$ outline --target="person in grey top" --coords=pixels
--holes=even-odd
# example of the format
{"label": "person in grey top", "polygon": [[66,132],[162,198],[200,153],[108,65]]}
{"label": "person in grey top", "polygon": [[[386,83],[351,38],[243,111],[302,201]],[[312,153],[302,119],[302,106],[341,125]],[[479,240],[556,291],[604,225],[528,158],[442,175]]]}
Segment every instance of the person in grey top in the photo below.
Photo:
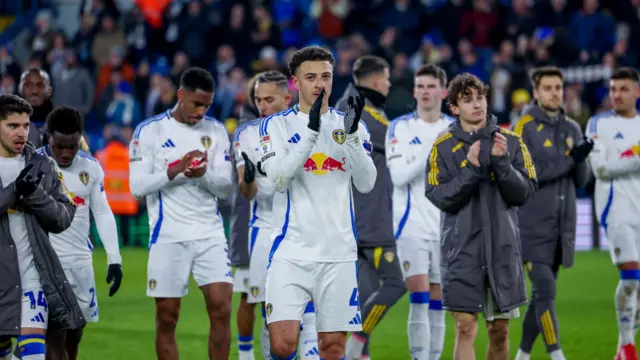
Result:
{"label": "person in grey top", "polygon": [[389,122],[383,108],[390,88],[389,71],[389,64],[380,57],[366,55],[356,60],[352,71],[354,83],[349,85],[336,107],[343,112],[347,108],[349,97],[354,97],[361,93],[365,99],[365,104],[361,119],[369,131],[373,147],[371,154],[378,175],[372,191],[367,194],[363,194],[354,189],[353,193],[356,231],[358,243],[358,284],[362,309],[363,329],[351,336],[347,343],[346,355],[348,359],[357,359],[363,355],[368,355],[367,343],[372,332],[391,307],[403,296],[406,291],[398,258],[394,234],[390,192],[392,187],[390,176],[386,163],[385,148],[385,139]]}
{"label": "person in grey top", "polygon": [[556,280],[560,266],[570,268],[574,261],[577,216],[576,199],[576,187],[584,187],[589,179],[590,170],[586,160],[594,142],[585,139],[579,125],[574,121],[566,117],[562,107],[563,91],[563,75],[559,68],[549,66],[533,70],[532,79],[535,102],[523,110],[523,116],[514,124],[514,132],[521,136],[531,153],[536,168],[539,188],[529,201],[520,208],[518,213],[524,265],[526,271],[532,283],[532,293],[523,324],[522,338],[516,360],[528,360],[536,338],[540,333],[552,360],[565,360],[560,345],[558,322],[555,305]]}
{"label": "person in grey top", "polygon": [[498,126],[495,116],[487,114],[487,86],[474,75],[466,73],[454,77],[448,88],[447,99],[451,111],[457,118],[433,145],[427,167],[426,197],[443,212],[441,220],[441,282],[444,308],[452,313],[456,323],[454,359],[475,359],[474,343],[477,333],[478,314],[483,312],[488,330],[489,344],[486,358],[490,360],[507,360],[509,355],[509,320],[519,316],[519,307],[527,302],[516,210],[528,201],[537,188],[536,171],[526,146],[518,135]]}
{"label": "person in grey top", "polygon": [[17,336],[17,345],[14,355],[18,358],[38,360],[45,360],[45,341],[47,328],[54,331],[82,328],[86,322],[73,291],[66,277],[60,262],[49,240],[49,233],[60,233],[70,227],[76,208],[64,187],[62,176],[49,159],[36,153],[32,144],[27,141],[32,108],[25,100],[13,95],[1,95],[0,100],[0,275],[0,298],[0,358],[5,359],[10,356],[12,343],[8,338]]}

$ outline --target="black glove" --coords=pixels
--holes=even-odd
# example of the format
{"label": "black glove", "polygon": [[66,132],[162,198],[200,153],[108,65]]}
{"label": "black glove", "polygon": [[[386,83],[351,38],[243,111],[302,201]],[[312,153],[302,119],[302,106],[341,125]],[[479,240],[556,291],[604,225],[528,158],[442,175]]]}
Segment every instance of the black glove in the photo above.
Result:
{"label": "black glove", "polygon": [[576,164],[580,164],[586,159],[593,148],[594,147],[594,143],[592,139],[586,137],[571,149],[570,154]]}
{"label": "black glove", "polygon": [[43,176],[41,171],[35,179],[31,173],[31,171],[33,168],[34,164],[29,164],[22,170],[15,181],[15,185],[18,195],[26,197],[30,196],[37,188]]}
{"label": "black glove", "polygon": [[308,128],[314,131],[319,131],[320,125],[320,120],[322,105],[325,94],[325,89],[323,88],[311,107],[309,114],[309,119]]}
{"label": "black glove", "polygon": [[110,297],[116,294],[120,287],[122,281],[123,275],[122,268],[120,264],[110,264],[108,267],[108,271],[106,280],[107,284],[113,282],[109,290],[109,295]]}
{"label": "black glove", "polygon": [[262,166],[262,162],[260,161],[259,160],[256,166],[257,170],[261,175],[266,176],[268,175],[263,171],[261,164]]}
{"label": "black glove", "polygon": [[360,92],[357,97],[350,96],[348,99],[348,104],[345,112],[344,119],[344,123],[345,129],[348,134],[353,134],[358,130],[358,126],[364,106],[365,102],[364,97]]}
{"label": "black glove", "polygon": [[255,179],[255,172],[256,168],[252,161],[250,160],[245,152],[242,152],[241,154],[243,158],[245,163],[244,168],[244,182],[249,184],[253,182]]}

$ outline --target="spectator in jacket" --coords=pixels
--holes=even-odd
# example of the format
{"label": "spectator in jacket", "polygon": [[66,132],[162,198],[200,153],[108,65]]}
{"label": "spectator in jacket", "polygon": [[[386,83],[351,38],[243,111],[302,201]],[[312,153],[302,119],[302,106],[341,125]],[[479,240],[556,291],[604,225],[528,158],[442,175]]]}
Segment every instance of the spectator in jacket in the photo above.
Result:
{"label": "spectator in jacket", "polygon": [[[32,145],[27,140],[29,129],[29,117],[32,113],[32,108],[25,100],[13,95],[1,95],[0,100],[0,251],[2,257],[0,264],[0,291],[3,300],[0,306],[0,333],[6,336],[17,337],[16,357],[33,360],[45,360],[45,336],[47,328],[58,330],[63,328],[78,329],[85,325],[85,320],[49,239],[48,233],[60,233],[69,227],[75,214],[75,208],[53,163],[43,156],[36,154]],[[0,357],[5,359],[10,355],[12,344],[6,337],[0,337]]]}
{"label": "spectator in jacket", "polygon": [[427,168],[426,197],[443,212],[441,224],[441,272],[444,309],[452,312],[455,320],[456,336],[454,359],[475,359],[474,344],[477,332],[477,313],[483,313],[488,328],[489,344],[487,360],[507,360],[509,355],[509,341],[508,334],[509,320],[519,316],[519,307],[527,302],[517,223],[517,207],[524,205],[534,192],[537,186],[535,169],[527,148],[519,136],[498,126],[495,117],[487,114],[487,86],[472,74],[465,73],[455,77],[449,85],[447,99],[451,111],[458,119],[434,142]]}
{"label": "spectator in jacket", "polygon": [[29,141],[37,148],[41,147],[45,141],[43,136],[44,132],[44,126],[46,118],[53,109],[53,103],[51,99],[52,94],[52,90],[50,78],[47,72],[39,68],[30,68],[21,75],[18,91],[20,96],[28,102],[33,110],[30,120],[30,124]]}
{"label": "spectator in jacket", "polygon": [[94,95],[95,85],[91,76],[87,69],[77,63],[77,56],[74,50],[68,48],[65,52],[65,68],[60,71],[53,74],[53,84],[56,89],[53,95],[53,103],[57,106],[69,106],[79,111],[84,115],[89,114],[94,101]]}
{"label": "spectator in jacket", "polygon": [[566,117],[562,107],[563,91],[563,76],[561,70],[555,67],[544,67],[534,70],[532,77],[535,102],[524,110],[524,114],[515,125],[514,130],[533,154],[539,188],[527,203],[519,209],[519,224],[522,243],[522,255],[527,273],[532,283],[532,295],[523,324],[523,334],[516,360],[528,360],[537,335],[542,332],[547,351],[553,360],[565,360],[560,345],[558,331],[558,322],[555,305],[556,280],[560,266],[567,268],[573,266],[577,219],[576,200],[576,187],[585,187],[590,175],[586,159],[593,146],[591,141],[585,141],[580,126],[574,121]]}

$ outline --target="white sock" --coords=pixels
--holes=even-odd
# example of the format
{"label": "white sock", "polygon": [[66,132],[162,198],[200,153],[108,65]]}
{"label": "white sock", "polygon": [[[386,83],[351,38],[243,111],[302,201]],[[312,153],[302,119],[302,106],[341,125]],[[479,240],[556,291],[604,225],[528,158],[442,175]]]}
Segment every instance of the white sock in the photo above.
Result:
{"label": "white sock", "polygon": [[316,315],[313,308],[313,303],[309,303],[302,317],[301,329],[299,339],[299,358],[306,360],[319,360],[319,353],[316,326]]}
{"label": "white sock", "polygon": [[269,359],[271,355],[270,354],[270,337],[268,327],[266,323],[266,319],[264,319],[262,323],[262,328],[260,336],[262,355],[263,355],[263,359]]}
{"label": "white sock", "polygon": [[523,351],[524,350],[518,349],[515,359],[516,360],[530,360],[530,354]]}
{"label": "white sock", "polygon": [[626,276],[624,269],[621,273],[621,279],[617,287],[615,297],[615,304],[618,322],[620,347],[630,343],[634,343],[634,335],[635,319],[638,300],[637,301],[638,280],[634,279],[628,279],[628,275]]}
{"label": "white sock", "polygon": [[245,337],[238,335],[238,346],[239,360],[255,360],[253,349],[253,335]]}
{"label": "white sock", "polygon": [[430,342],[430,360],[439,360],[441,356],[444,344],[445,336],[445,313],[442,307],[442,300],[430,300],[429,305],[429,320],[431,341]]}
{"label": "white sock", "polygon": [[410,293],[410,308],[408,324],[408,335],[411,358],[414,360],[429,360],[431,338],[429,320],[429,292]]}
{"label": "white sock", "polygon": [[551,360],[566,360],[566,359],[561,349],[558,349],[553,351],[549,354],[551,358]]}
{"label": "white sock", "polygon": [[363,359],[362,353],[366,343],[363,339],[359,337],[353,332],[347,341],[346,346],[346,360],[358,359]]}

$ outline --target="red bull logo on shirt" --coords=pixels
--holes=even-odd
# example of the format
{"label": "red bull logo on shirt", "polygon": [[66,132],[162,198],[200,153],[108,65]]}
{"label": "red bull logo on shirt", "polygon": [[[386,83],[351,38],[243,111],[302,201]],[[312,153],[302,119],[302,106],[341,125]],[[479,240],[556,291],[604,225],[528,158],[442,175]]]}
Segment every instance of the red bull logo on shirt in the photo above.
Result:
{"label": "red bull logo on shirt", "polygon": [[322,175],[328,172],[333,171],[340,171],[345,172],[345,160],[343,157],[341,162],[323,153],[314,153],[305,161],[304,166],[304,170],[307,172],[311,172],[318,175]]}
{"label": "red bull logo on shirt", "polygon": [[70,193],[70,195],[74,204],[77,206],[75,207],[82,206],[86,206],[86,203],[84,199],[72,193]]}
{"label": "red bull logo on shirt", "polygon": [[640,154],[640,145],[635,145],[620,154],[620,158],[631,158]]}

